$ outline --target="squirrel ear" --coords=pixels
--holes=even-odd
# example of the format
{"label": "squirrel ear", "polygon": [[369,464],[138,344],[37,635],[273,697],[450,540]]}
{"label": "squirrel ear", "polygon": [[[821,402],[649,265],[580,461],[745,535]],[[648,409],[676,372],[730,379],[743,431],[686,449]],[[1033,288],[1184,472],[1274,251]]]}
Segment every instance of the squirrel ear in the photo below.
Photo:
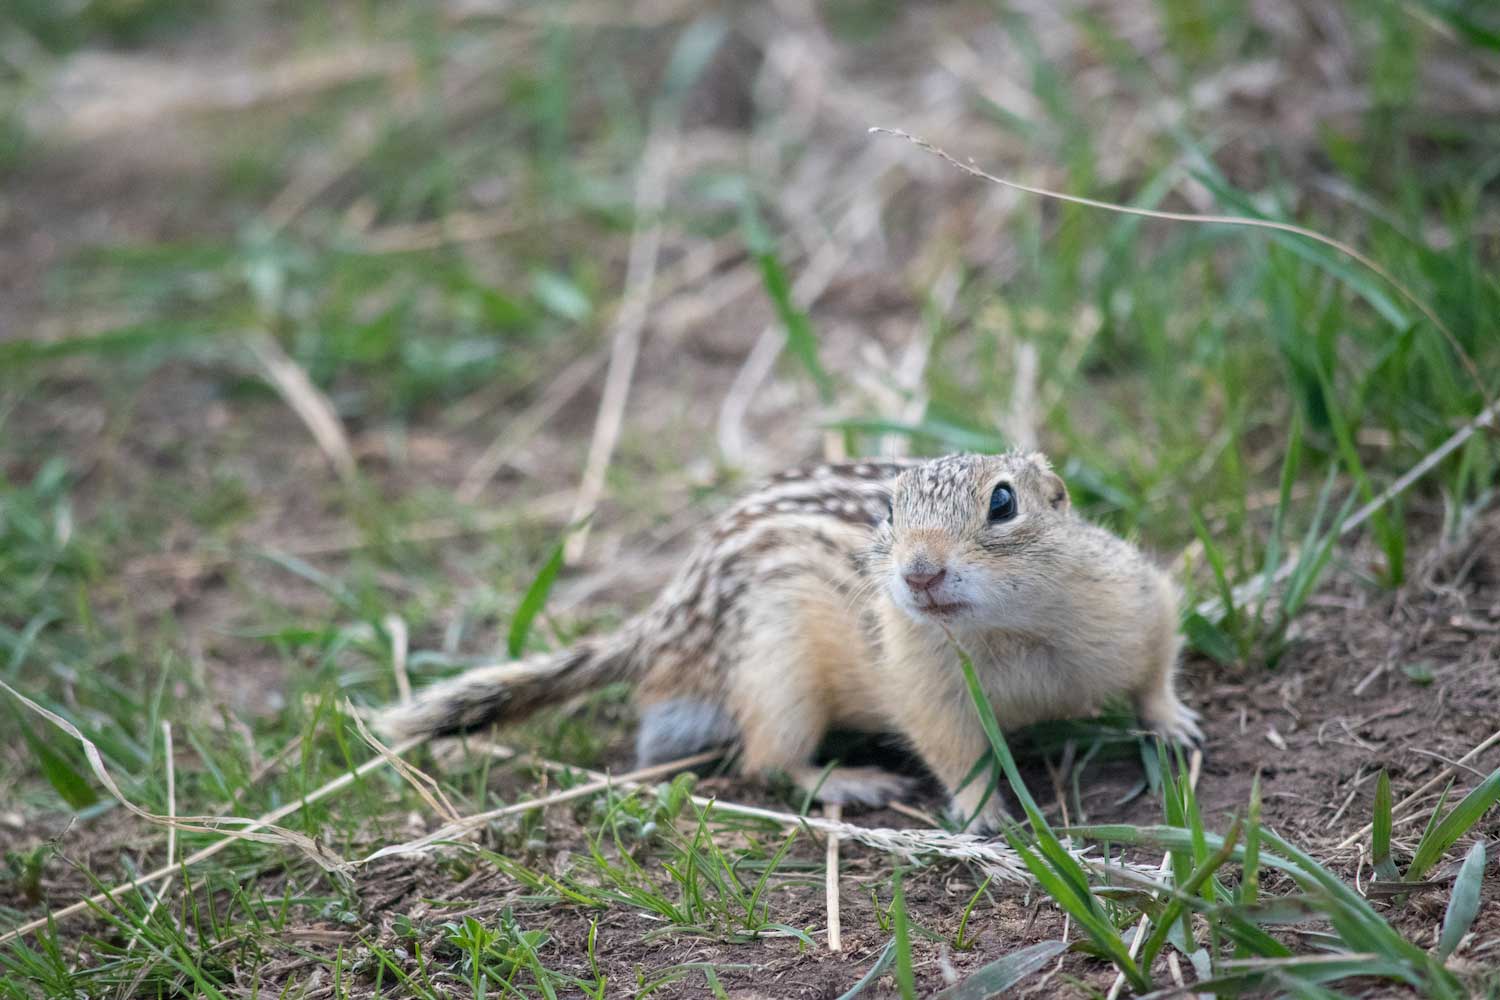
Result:
{"label": "squirrel ear", "polygon": [[1043,477],[1043,490],[1052,509],[1061,512],[1067,511],[1070,506],[1070,497],[1066,486],[1062,479],[1054,472],[1048,471]]}

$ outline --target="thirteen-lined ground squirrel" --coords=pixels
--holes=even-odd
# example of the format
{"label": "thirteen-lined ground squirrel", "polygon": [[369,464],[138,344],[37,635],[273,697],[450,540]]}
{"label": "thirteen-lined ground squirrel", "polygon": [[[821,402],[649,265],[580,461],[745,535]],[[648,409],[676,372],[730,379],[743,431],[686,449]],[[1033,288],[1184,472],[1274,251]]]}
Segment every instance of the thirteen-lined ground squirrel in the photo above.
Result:
{"label": "thirteen-lined ground squirrel", "polygon": [[832,727],[900,733],[953,795],[954,812],[989,827],[1000,807],[981,782],[963,783],[988,746],[965,687],[954,640],[971,658],[1003,728],[1089,714],[1114,695],[1131,698],[1143,723],[1176,741],[1200,739],[1194,713],[1179,701],[1172,687],[1179,647],[1175,591],[1168,579],[1128,542],[1072,514],[1066,487],[1040,453],[1013,453],[1000,456],[957,455],[926,461],[872,461],[787,471],[728,509],[651,607],[613,634],[585,640],[561,652],[470,670],[384,712],[380,727],[391,736],[438,735],[511,720],[610,681],[633,680],[640,712],[637,752],[640,765],[666,761],[716,744],[736,744],[743,770],[784,772],[825,801],[879,804],[901,793],[907,780],[873,768],[836,768],[826,774],[812,762],[819,740]]}

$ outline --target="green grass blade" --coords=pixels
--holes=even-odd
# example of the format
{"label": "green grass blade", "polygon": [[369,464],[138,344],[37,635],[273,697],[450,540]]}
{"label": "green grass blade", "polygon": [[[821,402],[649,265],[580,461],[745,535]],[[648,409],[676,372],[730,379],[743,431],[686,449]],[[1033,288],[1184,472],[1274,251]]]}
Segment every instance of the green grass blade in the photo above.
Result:
{"label": "green grass blade", "polygon": [[[1321,269],[1362,298],[1391,325],[1404,330],[1412,321],[1387,292],[1384,279],[1354,264],[1343,252],[1295,234],[1270,230],[1268,235],[1271,240],[1293,254]],[[1246,217],[1282,222],[1287,220],[1262,213],[1249,198],[1230,184],[1206,157],[1198,161],[1200,168],[1192,172],[1219,200]]]}
{"label": "green grass blade", "polygon": [[[1198,892],[1219,868],[1223,866],[1235,852],[1242,822],[1236,817],[1222,844],[1183,881],[1178,882],[1177,893],[1188,898]],[[1173,925],[1178,919],[1187,915],[1187,905],[1182,899],[1173,899],[1154,921],[1152,931],[1140,953],[1140,964],[1142,968],[1150,968],[1163,945]],[[1191,923],[1184,919],[1184,937],[1188,932]]]}
{"label": "green grass blade", "polygon": [[1223,612],[1220,626],[1232,634],[1238,631],[1238,610],[1235,603],[1234,592],[1228,578],[1224,553],[1213,539],[1199,512],[1194,510],[1192,514],[1193,527],[1212,570],[1216,585],[1218,589]]}
{"label": "green grass blade", "polygon": [[1473,828],[1490,808],[1500,801],[1500,768],[1497,768],[1438,822],[1427,830],[1417,848],[1405,877],[1409,881],[1421,878],[1459,838]]}
{"label": "green grass blade", "polygon": [[1240,907],[1223,907],[1213,910],[1205,911],[1208,919],[1215,921],[1217,928],[1237,944],[1236,957],[1260,956],[1265,957],[1287,957],[1292,954],[1291,950],[1243,915]]}
{"label": "green grass blade", "polygon": [[800,828],[793,828],[767,863],[760,877],[757,881],[746,904],[747,918],[753,921],[761,907],[761,902],[772,876],[780,866],[787,853],[800,834]]}
{"label": "green grass blade", "polygon": [[1192,649],[1205,655],[1224,666],[1233,666],[1241,661],[1241,652],[1237,643],[1224,629],[1196,611],[1190,610],[1183,619],[1182,628]]}
{"label": "green grass blade", "polygon": [[960,649],[958,655],[970,696],[993,751],[1032,825],[1038,849],[1056,871],[1067,897],[1066,902],[1089,912],[1096,912],[1097,906],[1088,887],[1087,875],[1056,837],[1020,775],[992,707],[979,682],[971,659]]}
{"label": "green grass blade", "polygon": [[1043,942],[1020,949],[981,967],[964,980],[933,995],[930,1000],[984,1000],[1001,994],[1044,966],[1070,946],[1068,942],[1059,940]]}
{"label": "green grass blade", "polygon": [[1255,905],[1259,893],[1260,855],[1260,835],[1261,791],[1259,770],[1253,778],[1248,811],[1239,901],[1242,906]]}
{"label": "green grass blade", "polygon": [[707,15],[697,19],[683,30],[667,65],[662,84],[662,99],[671,102],[679,102],[715,56],[728,33],[728,22],[719,15]]}
{"label": "green grass blade", "polygon": [[1070,852],[1063,846],[1024,783],[971,661],[964,651],[955,647],[971,700],[995,755],[1031,823],[1036,840],[1035,853],[1021,840],[1016,831],[1006,830],[1005,836],[1047,892],[1086,929],[1097,946],[1113,960],[1138,992],[1148,990],[1151,983],[1132,958],[1117,928],[1103,916],[1101,908],[1089,887],[1087,875]]}
{"label": "green grass blade", "polygon": [[1150,981],[1140,966],[1129,954],[1129,949],[1119,931],[1100,911],[1091,894],[1085,892],[1083,896],[1014,833],[1007,830],[1006,838],[1043,890],[1083,928],[1100,954],[1109,958],[1125,976],[1134,991],[1143,992],[1150,990]]}
{"label": "green grass blade", "polygon": [[898,869],[894,876],[893,885],[892,917],[894,925],[894,934],[896,969],[896,981],[902,1000],[915,1000],[916,996],[911,950],[910,928],[904,898],[902,883],[902,872]]}
{"label": "green grass blade", "polygon": [[970,697],[993,751],[1024,810],[1035,826],[1047,827],[1040,809],[1020,775],[991,705],[979,681],[971,660],[963,650],[957,649],[960,665]]}
{"label": "green grass blade", "polygon": [[65,756],[35,734],[12,706],[16,725],[36,759],[43,776],[64,801],[76,811],[95,804],[99,801],[97,792],[81,772],[72,765]]}
{"label": "green grass blade", "polygon": [[1330,474],[1320,495],[1317,511],[1305,537],[1294,568],[1284,591],[1279,621],[1282,628],[1300,612],[1304,604],[1312,595],[1316,586],[1333,554],[1342,526],[1358,495],[1351,492],[1324,532],[1322,518],[1327,498],[1331,493],[1334,482],[1334,470],[1330,468]]}
{"label": "green grass blade", "polygon": [[1372,824],[1372,860],[1376,871],[1382,879],[1393,881],[1400,878],[1400,874],[1391,857],[1392,802],[1389,778],[1386,770],[1382,769],[1377,777]]}
{"label": "green grass blade", "polygon": [[1452,954],[1473,923],[1477,915],[1480,902],[1480,892],[1486,865],[1486,854],[1483,840],[1475,843],[1468,853],[1456,879],[1443,922],[1437,953],[1440,959],[1445,959]]}
{"label": "green grass blade", "polygon": [[919,422],[911,423],[878,419],[851,419],[828,422],[825,426],[831,429],[874,435],[891,435],[912,439],[929,439],[954,450],[996,453],[1005,451],[1008,445],[1004,438],[998,435],[929,416]]}
{"label": "green grass blade", "polygon": [[[1461,996],[1456,978],[1431,960],[1429,955],[1396,932],[1363,896],[1300,849],[1262,827],[1259,835],[1268,849],[1260,850],[1260,865],[1287,873],[1311,895],[1321,899],[1323,912],[1352,951],[1378,953],[1400,963],[1402,981],[1431,989],[1436,996]],[[1063,833],[1081,838],[1123,844],[1143,845],[1170,850],[1191,850],[1194,839],[1189,831],[1170,827],[1134,827],[1123,823],[1068,827]],[[1215,850],[1223,841],[1216,834],[1205,833],[1205,842]],[[1234,859],[1243,861],[1243,851],[1236,850]]]}
{"label": "green grass blade", "polygon": [[1500,26],[1487,25],[1476,16],[1471,16],[1470,10],[1476,14],[1487,7],[1482,1],[1466,4],[1459,0],[1414,0],[1415,5],[1442,19],[1468,42],[1500,53]]}
{"label": "green grass blade", "polygon": [[0,369],[7,370],[26,364],[80,355],[105,356],[144,351],[167,342],[210,338],[215,334],[210,326],[153,323],[124,327],[87,335],[44,340],[18,338],[0,342]]}
{"label": "green grass blade", "polygon": [[813,380],[822,401],[829,402],[833,395],[833,383],[819,358],[816,334],[806,313],[794,303],[790,282],[777,254],[776,243],[761,217],[753,194],[747,187],[741,194],[741,229],[743,238],[761,273],[762,283],[786,335],[788,347]]}
{"label": "green grass blade", "polygon": [[1301,466],[1303,435],[1302,419],[1299,411],[1294,411],[1290,431],[1290,438],[1287,444],[1280,475],[1277,505],[1273,513],[1272,523],[1268,536],[1261,572],[1262,585],[1254,614],[1254,621],[1257,625],[1264,620],[1264,612],[1271,595],[1276,573],[1280,566],[1282,556],[1281,549],[1287,511],[1291,508],[1293,493]]}
{"label": "green grass blade", "polygon": [[959,924],[953,940],[954,949],[962,951],[972,947],[973,940],[966,937],[967,926],[977,903],[993,881],[993,875],[989,875],[984,881],[974,892],[961,914]]}
{"label": "green grass blade", "polygon": [[[1348,473],[1353,477],[1365,499],[1371,499],[1372,490],[1364,464],[1360,459],[1349,417],[1341,408],[1332,377],[1326,367],[1320,363],[1316,367],[1316,373],[1325,401],[1338,452]],[[1353,414],[1357,421],[1359,415]]]}
{"label": "green grass blade", "polygon": [[847,991],[838,997],[837,1000],[853,1000],[881,978],[894,960],[896,953],[896,942],[893,938],[882,951],[868,972]]}
{"label": "green grass blade", "polygon": [[547,559],[527,589],[512,620],[507,639],[507,652],[512,659],[518,658],[523,654],[534,619],[544,606],[563,564],[566,535],[554,545]]}
{"label": "green grass blade", "polygon": [[786,335],[788,347],[812,379],[822,400],[826,402],[833,398],[833,382],[819,359],[817,338],[807,314],[794,303],[788,279],[777,255],[770,250],[756,254],[764,287],[771,300]]}
{"label": "green grass blade", "polygon": [[1285,995],[1300,1000],[1350,1000],[1349,996],[1330,989],[1318,983],[1286,971],[1278,971],[1272,978],[1274,982],[1285,990]]}

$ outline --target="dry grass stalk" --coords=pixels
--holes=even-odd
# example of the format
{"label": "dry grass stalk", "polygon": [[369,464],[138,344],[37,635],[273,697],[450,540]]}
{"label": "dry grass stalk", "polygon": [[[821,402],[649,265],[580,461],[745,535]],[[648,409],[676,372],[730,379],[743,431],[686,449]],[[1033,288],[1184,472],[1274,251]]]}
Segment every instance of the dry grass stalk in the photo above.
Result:
{"label": "dry grass stalk", "polygon": [[[476,501],[486,486],[503,467],[517,458],[540,430],[590,382],[607,361],[609,353],[601,351],[576,360],[562,371],[534,403],[510,420],[467,472],[456,493],[459,500],[469,504]],[[657,306],[657,327],[670,327],[672,297],[692,288],[690,303],[697,303],[703,298],[696,286],[727,260],[742,252],[738,241],[719,239],[686,251],[677,261],[658,272],[652,284],[651,303]],[[730,273],[748,277],[752,288],[757,278],[753,269],[743,268]]]}
{"label": "dry grass stalk", "polygon": [[298,734],[290,740],[271,756],[253,767],[247,780],[247,784],[252,785],[258,782],[294,753],[298,751],[302,744],[302,735]]}
{"label": "dry grass stalk", "polygon": [[1500,413],[1500,402],[1493,402],[1369,502],[1351,515],[1339,530],[1342,537],[1363,523],[1395,497],[1401,494],[1445,458],[1481,430],[1493,428]]}
{"label": "dry grass stalk", "polygon": [[[457,819],[428,834],[410,841],[381,848],[355,863],[363,865],[385,857],[422,853],[443,842],[450,841],[479,829],[500,818],[569,801],[616,786],[633,787],[640,783],[716,759],[722,754],[712,751],[626,773],[617,777],[601,775],[583,784],[532,800],[522,801]],[[573,769],[588,774],[597,774],[583,769]],[[508,756],[519,758],[513,750]]]}
{"label": "dry grass stalk", "polygon": [[[825,883],[827,918],[827,946],[832,953],[842,951],[839,882],[839,853],[840,838],[837,833],[831,833],[827,838],[825,861]],[[836,803],[830,803],[824,807],[824,814],[827,819],[837,822],[841,820],[841,806]]]}
{"label": "dry grass stalk", "polygon": [[619,438],[625,408],[638,357],[660,253],[667,181],[676,153],[678,134],[674,119],[662,114],[648,140],[635,194],[634,215],[638,225],[630,244],[624,293],[616,319],[606,380],[584,473],[570,521],[580,526],[565,543],[565,562],[575,566],[582,557],[587,541],[587,520],[593,514],[603,490],[605,476]]}
{"label": "dry grass stalk", "polygon": [[1039,436],[1036,421],[1040,411],[1037,404],[1038,393],[1039,357],[1035,345],[1024,341],[1018,341],[1015,346],[1014,359],[1015,368],[1011,397],[1007,416],[1004,423],[1008,435],[1016,447],[1033,451],[1039,447]]}
{"label": "dry grass stalk", "polygon": [[772,372],[784,346],[785,339],[778,325],[772,324],[763,329],[739,369],[720,407],[717,439],[721,460],[731,468],[746,468],[750,463],[750,437],[746,428],[746,419],[751,401],[764,381]]}
{"label": "dry grass stalk", "polygon": [[926,811],[907,804],[903,802],[892,802],[887,804],[886,808],[920,822],[929,827],[937,828],[941,825],[935,817]]}
{"label": "dry grass stalk", "polygon": [[95,777],[129,812],[150,823],[191,832],[220,833],[227,826],[244,827],[235,834],[244,839],[293,847],[331,873],[344,874],[348,869],[347,863],[331,851],[304,834],[256,819],[227,816],[202,815],[181,817],[156,814],[137,806],[125,795],[106,768],[97,746],[68,721],[21,694],[1,680],[0,687],[28,709],[44,718],[79,743]]}
{"label": "dry grass stalk", "polygon": [[344,708],[346,714],[353,720],[360,738],[388,763],[397,774],[413,788],[433,812],[441,816],[449,823],[460,822],[459,813],[434,779],[418,768],[399,757],[386,745],[370,732],[360,712],[351,704],[346,702]]}
{"label": "dry grass stalk", "polygon": [[353,486],[357,480],[357,468],[347,434],[332,404],[273,337],[262,331],[256,331],[248,340],[249,347],[263,368],[272,385],[303,422],[346,486]]}
{"label": "dry grass stalk", "polygon": [[31,126],[47,134],[77,142],[89,142],[153,130],[203,114],[245,114],[265,105],[310,98],[337,87],[377,78],[398,79],[409,75],[417,63],[406,46],[345,44],[306,54],[298,54],[258,67],[235,61],[154,57],[144,52],[128,53],[86,49],[61,62],[51,85],[21,108]]}
{"label": "dry grass stalk", "polygon": [[559,374],[535,402],[513,419],[506,419],[504,428],[469,469],[456,492],[457,499],[465,503],[473,503],[497,473],[529,444],[536,433],[590,382],[604,364],[606,356],[602,352],[589,355],[574,361]]}
{"label": "dry grass stalk", "polygon": [[1170,951],[1167,955],[1167,962],[1171,976],[1176,986],[1181,989],[1186,988],[1186,982],[1181,968],[1177,951]]}
{"label": "dry grass stalk", "polygon": [[[0,935],[0,945],[92,908],[97,908],[110,902],[121,893],[136,890],[159,881],[182,869],[187,869],[245,839],[254,839],[255,833],[342,789],[370,772],[389,764],[385,756],[377,756],[321,786],[303,797],[287,803],[261,816],[242,829],[230,832],[225,838],[207,846],[173,864],[167,864],[143,875],[24,924]],[[421,739],[411,739],[392,747],[391,752],[398,755],[407,752],[421,743]]]}
{"label": "dry grass stalk", "polygon": [[413,695],[407,668],[409,645],[408,630],[404,621],[399,615],[389,614],[383,620],[383,625],[391,637],[392,655],[392,668],[399,698],[403,702],[410,700]]}
{"label": "dry grass stalk", "polygon": [[[700,808],[770,821],[786,827],[801,827],[850,840],[908,859],[934,855],[967,862],[999,881],[1021,886],[1034,884],[1023,863],[1009,847],[971,834],[954,834],[939,829],[909,830],[865,827],[823,817],[800,815],[695,795],[690,800]],[[638,771],[615,777],[521,753],[492,741],[469,741],[467,746],[507,760],[523,760],[547,770],[587,774],[595,779],[584,787],[591,792],[609,787],[636,788],[648,779]],[[1152,890],[1163,888],[1150,872],[1121,862],[1103,862],[1094,857],[1091,848],[1085,847],[1072,852],[1081,864]],[[570,800],[587,793],[572,789],[555,795],[507,806],[483,816],[475,826],[501,815]],[[710,751],[644,770],[665,774],[721,758],[722,751]],[[354,864],[363,864],[390,853],[408,853],[407,849],[424,850],[443,838],[444,830],[415,841],[385,849]]]}
{"label": "dry grass stalk", "polygon": [[[415,522],[394,533],[392,540],[404,544],[439,542],[476,534],[485,534],[521,521],[559,516],[571,508],[575,492],[568,490],[548,494],[501,511],[482,513],[469,518],[435,518]],[[216,567],[232,563],[244,553],[235,551],[178,555],[174,554],[142,557],[126,564],[123,571],[126,576],[166,574],[181,576],[194,576]],[[301,557],[335,555],[372,545],[370,537],[361,531],[330,531],[311,537],[290,539],[263,547],[268,550]]]}

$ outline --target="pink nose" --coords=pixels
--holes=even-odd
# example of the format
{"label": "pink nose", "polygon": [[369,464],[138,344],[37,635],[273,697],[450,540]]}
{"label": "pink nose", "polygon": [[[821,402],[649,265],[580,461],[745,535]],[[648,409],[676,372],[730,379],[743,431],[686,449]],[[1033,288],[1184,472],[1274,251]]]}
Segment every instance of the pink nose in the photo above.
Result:
{"label": "pink nose", "polygon": [[903,574],[903,578],[912,591],[918,593],[928,591],[937,586],[946,577],[946,571],[943,567],[930,572],[907,572]]}

